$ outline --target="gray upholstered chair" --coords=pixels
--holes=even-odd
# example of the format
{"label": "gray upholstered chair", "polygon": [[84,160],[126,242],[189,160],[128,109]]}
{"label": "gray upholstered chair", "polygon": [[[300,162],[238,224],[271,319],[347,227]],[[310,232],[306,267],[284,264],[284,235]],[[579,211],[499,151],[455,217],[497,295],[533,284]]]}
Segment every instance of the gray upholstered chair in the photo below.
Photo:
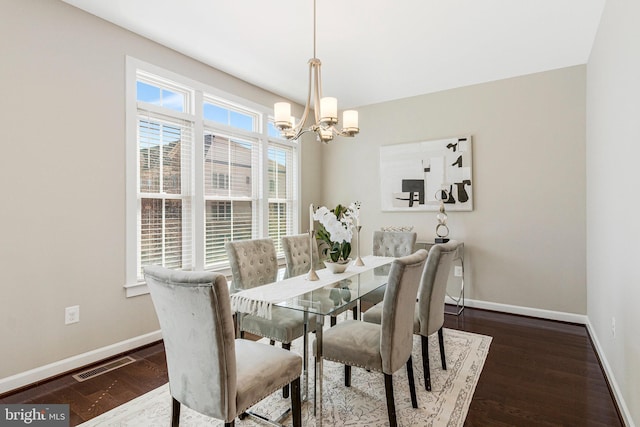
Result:
{"label": "gray upholstered chair", "polygon": [[[284,236],[281,240],[286,262],[286,269],[284,278],[293,277],[308,273],[310,266],[309,246],[310,238],[308,234],[296,234],[298,235]],[[312,247],[313,252],[312,257],[314,269],[316,270],[324,268],[324,264],[320,260],[317,242]]]}
{"label": "gray upholstered chair", "polygon": [[[373,234],[372,254],[378,256],[382,256],[401,257],[409,255],[413,253],[417,237],[417,232],[391,232],[379,231],[375,230]],[[390,266],[386,266],[387,270]]]}
{"label": "gray upholstered chair", "polygon": [[235,334],[226,279],[223,275],[210,272],[197,272],[175,271],[156,266],[149,266],[144,269],[145,277],[159,321],[164,342],[168,371],[170,392],[172,397],[172,426],[178,426],[181,404],[200,413],[225,422],[225,426],[234,426],[236,417],[261,400],[288,384],[292,387],[291,399],[293,412],[293,426],[301,426],[300,379],[302,368],[302,358],[297,354],[256,342],[235,338]]}
{"label": "gray upholstered chair", "polygon": [[[232,271],[232,284],[231,291],[234,292],[276,282],[278,270],[277,258],[274,244],[272,238],[258,239],[227,242],[225,246]],[[272,345],[276,341],[281,343],[284,349],[289,350],[292,341],[304,335],[304,313],[274,306],[271,319],[267,319],[256,315],[244,314],[237,316],[241,339],[246,332],[262,337],[269,338]],[[308,332],[315,331],[315,318],[310,319]],[[288,397],[288,387],[282,390],[284,397]]]}
{"label": "gray upholstered chair", "polygon": [[[372,254],[378,256],[403,257],[413,253],[417,237],[417,232],[389,232],[376,230],[373,234]],[[385,290],[385,286],[367,295],[362,299],[365,304],[372,305],[382,302]],[[388,275],[390,266],[385,264],[385,266],[377,267],[374,272],[377,275]]]}
{"label": "gray upholstered chair", "polygon": [[273,240],[269,238],[263,239],[254,239],[226,242],[225,247],[229,261],[232,273],[231,293],[252,288],[276,281],[278,272],[278,266],[275,248]]}
{"label": "gray upholstered chair", "polygon": [[[422,354],[425,386],[426,390],[431,390],[430,373],[428,351],[428,337],[438,331],[442,369],[446,370],[446,361],[443,331],[445,300],[447,283],[453,262],[462,244],[454,240],[445,243],[434,245],[429,252],[418,293],[418,301],[415,306],[414,321],[414,334],[421,334]],[[364,322],[380,323],[382,319],[383,306],[379,304],[364,312],[363,317]]]}
{"label": "gray upholstered chair", "polygon": [[[308,234],[289,235],[282,237],[282,245],[285,256],[286,266],[285,278],[297,276],[308,273],[310,266],[310,253],[309,248],[310,239]],[[357,304],[354,302],[346,305],[331,315],[330,320],[331,327],[336,324],[336,316],[345,310],[352,309],[354,318],[357,319]],[[331,290],[324,302],[330,306],[336,305],[334,299],[340,300],[343,297],[338,288]],[[325,267],[319,259],[319,252],[317,242],[312,245],[313,254],[312,255],[314,269],[318,270]]]}
{"label": "gray upholstered chair", "polygon": [[417,408],[411,353],[413,345],[413,313],[412,306],[416,304],[417,291],[427,256],[427,250],[421,249],[413,254],[394,260],[391,265],[383,302],[382,321],[380,325],[354,320],[346,320],[324,332],[321,358],[345,364],[345,385],[350,387],[351,365],[384,373],[389,422],[392,427],[397,425],[393,389],[392,374],[405,365],[407,370],[412,406]]}

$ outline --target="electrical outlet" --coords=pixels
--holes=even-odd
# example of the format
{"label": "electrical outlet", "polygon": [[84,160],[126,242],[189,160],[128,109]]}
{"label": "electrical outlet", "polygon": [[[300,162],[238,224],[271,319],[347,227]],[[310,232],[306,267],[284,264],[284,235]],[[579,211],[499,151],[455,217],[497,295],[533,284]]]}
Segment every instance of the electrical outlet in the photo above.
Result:
{"label": "electrical outlet", "polygon": [[462,266],[455,266],[454,269],[454,276],[457,277],[462,277],[463,275],[463,270]]}
{"label": "electrical outlet", "polygon": [[616,322],[615,317],[612,317],[611,323],[611,327],[612,335],[614,338],[616,334]]}
{"label": "electrical outlet", "polygon": [[68,307],[65,308],[65,325],[71,324],[79,322],[79,307],[77,304],[76,306],[72,306]]}

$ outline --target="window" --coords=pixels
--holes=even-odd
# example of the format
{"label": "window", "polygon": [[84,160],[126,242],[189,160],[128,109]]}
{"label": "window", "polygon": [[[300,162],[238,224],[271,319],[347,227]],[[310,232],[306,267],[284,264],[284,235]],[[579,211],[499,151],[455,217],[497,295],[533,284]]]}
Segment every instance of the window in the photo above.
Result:
{"label": "window", "polygon": [[276,245],[276,250],[278,253],[282,252],[281,239],[285,234],[291,234],[287,231],[292,229],[292,215],[295,198],[294,184],[296,181],[296,170],[293,158],[294,152],[290,147],[276,144],[271,144],[268,148],[268,184],[269,190],[268,194],[269,214],[268,221],[269,235],[274,241]]}
{"label": "window", "polygon": [[186,107],[186,91],[177,87],[171,87],[167,84],[163,84],[162,87],[153,82],[153,79],[146,79],[144,75],[140,75],[136,83],[136,100],[155,105],[161,106],[168,109],[180,112],[184,112]]}
{"label": "window", "polygon": [[146,111],[139,114],[137,123],[138,137],[139,165],[138,169],[139,183],[138,196],[140,208],[138,223],[140,252],[138,256],[140,265],[160,264],[170,268],[180,269],[192,266],[190,246],[191,236],[190,210],[191,200],[188,175],[182,177],[188,171],[188,167],[192,142],[192,124],[170,117],[166,117]]}
{"label": "window", "polygon": [[204,197],[206,201],[205,232],[206,257],[205,268],[214,268],[220,265],[224,266],[227,260],[224,244],[228,241],[249,239],[258,235],[257,209],[258,203],[255,190],[250,183],[252,176],[259,175],[259,143],[255,141],[244,140],[216,134],[213,130],[207,129],[204,136],[204,170],[205,182],[209,182],[208,176],[218,176],[217,181],[220,185],[220,176],[224,177],[223,184],[216,187],[205,186]]}
{"label": "window", "polygon": [[147,292],[143,280],[143,266],[157,264],[176,269],[224,270],[229,267],[224,243],[231,240],[271,237],[281,257],[281,237],[297,231],[297,173],[298,153],[296,144],[280,139],[266,108],[134,59],[127,57],[127,281],[126,286],[128,297]]}
{"label": "window", "polygon": [[221,100],[216,100],[213,98],[209,98],[204,101],[203,110],[204,119],[214,121],[214,122],[249,131],[255,131],[257,127],[258,115],[249,112],[243,111],[228,104]]}

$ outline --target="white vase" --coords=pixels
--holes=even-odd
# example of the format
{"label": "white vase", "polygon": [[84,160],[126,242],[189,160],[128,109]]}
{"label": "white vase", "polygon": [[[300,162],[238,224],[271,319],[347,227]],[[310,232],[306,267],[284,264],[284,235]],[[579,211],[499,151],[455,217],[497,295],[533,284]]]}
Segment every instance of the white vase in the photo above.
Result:
{"label": "white vase", "polygon": [[331,272],[335,274],[342,273],[346,270],[351,261],[351,257],[346,260],[337,262],[325,261],[324,262],[325,265],[327,269]]}

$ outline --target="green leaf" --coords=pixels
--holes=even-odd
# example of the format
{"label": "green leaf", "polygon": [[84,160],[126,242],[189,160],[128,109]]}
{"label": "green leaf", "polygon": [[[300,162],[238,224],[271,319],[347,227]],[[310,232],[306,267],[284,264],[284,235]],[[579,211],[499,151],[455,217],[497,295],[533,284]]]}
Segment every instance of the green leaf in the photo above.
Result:
{"label": "green leaf", "polygon": [[351,244],[348,242],[344,242],[342,245],[342,258],[346,260],[349,256],[351,252]]}

